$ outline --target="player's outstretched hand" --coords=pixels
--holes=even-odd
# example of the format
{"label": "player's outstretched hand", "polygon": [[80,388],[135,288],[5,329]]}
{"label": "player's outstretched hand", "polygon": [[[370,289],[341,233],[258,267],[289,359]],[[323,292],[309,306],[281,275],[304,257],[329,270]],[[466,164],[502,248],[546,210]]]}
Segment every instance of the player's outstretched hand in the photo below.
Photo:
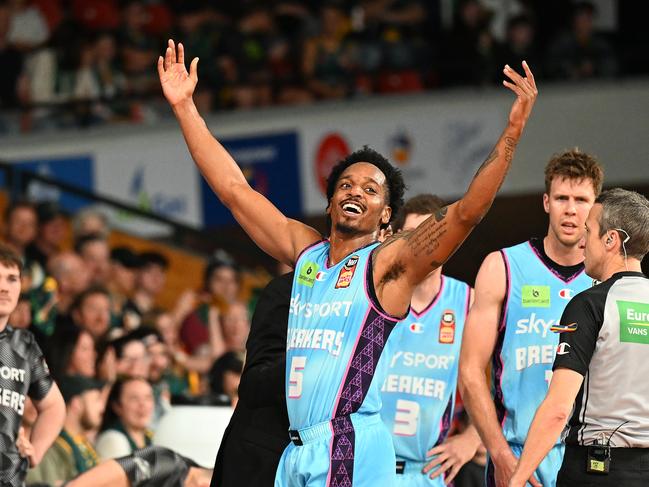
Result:
{"label": "player's outstretched hand", "polygon": [[534,77],[526,61],[523,61],[522,66],[526,76],[524,78],[508,65],[504,67],[503,72],[510,80],[503,80],[503,84],[514,92],[517,96],[516,100],[513,105],[509,117],[509,123],[515,127],[522,131],[530,115],[538,93]]}
{"label": "player's outstretched hand", "polygon": [[163,92],[165,97],[172,107],[184,101],[190,100],[192,96],[198,80],[197,70],[198,58],[195,58],[191,61],[189,73],[185,67],[184,50],[182,43],[176,47],[173,40],[169,39],[167,48],[164,57],[160,56],[157,64],[158,72]]}

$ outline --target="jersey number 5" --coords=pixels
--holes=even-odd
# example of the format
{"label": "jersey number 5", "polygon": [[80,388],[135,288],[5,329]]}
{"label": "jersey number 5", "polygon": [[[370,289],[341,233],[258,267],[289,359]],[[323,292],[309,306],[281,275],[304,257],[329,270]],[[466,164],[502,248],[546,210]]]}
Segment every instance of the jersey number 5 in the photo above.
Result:
{"label": "jersey number 5", "polygon": [[307,357],[303,356],[297,356],[292,358],[289,379],[288,398],[295,399],[299,398],[302,394],[303,376],[304,375],[303,371],[305,367]]}
{"label": "jersey number 5", "polygon": [[420,410],[420,405],[416,402],[404,400],[398,400],[396,406],[395,421],[393,430],[395,435],[404,436],[412,436],[416,434]]}

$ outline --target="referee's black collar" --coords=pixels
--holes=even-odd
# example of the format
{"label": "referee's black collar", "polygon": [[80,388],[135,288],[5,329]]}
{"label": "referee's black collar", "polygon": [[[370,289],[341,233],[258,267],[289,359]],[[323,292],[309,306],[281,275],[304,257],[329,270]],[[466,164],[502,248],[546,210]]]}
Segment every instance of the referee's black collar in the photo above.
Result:
{"label": "referee's black collar", "polygon": [[647,277],[643,272],[639,271],[621,271],[615,273],[610,277],[612,278],[627,277],[642,277],[647,278]]}

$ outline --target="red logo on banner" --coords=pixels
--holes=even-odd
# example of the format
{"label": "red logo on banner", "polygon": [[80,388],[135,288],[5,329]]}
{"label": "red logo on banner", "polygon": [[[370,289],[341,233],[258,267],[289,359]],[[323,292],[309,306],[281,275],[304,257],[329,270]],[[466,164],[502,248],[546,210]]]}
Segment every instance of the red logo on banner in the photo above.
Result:
{"label": "red logo on banner", "polygon": [[318,145],[315,158],[315,170],[317,181],[322,193],[326,195],[326,182],[331,170],[338,162],[346,157],[350,152],[349,145],[342,135],[338,133],[329,133],[323,137]]}

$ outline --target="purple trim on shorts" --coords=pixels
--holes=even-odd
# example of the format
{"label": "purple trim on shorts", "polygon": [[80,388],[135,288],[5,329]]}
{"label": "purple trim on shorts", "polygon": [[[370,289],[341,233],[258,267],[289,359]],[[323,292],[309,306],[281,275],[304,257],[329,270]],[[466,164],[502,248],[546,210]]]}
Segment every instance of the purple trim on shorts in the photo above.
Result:
{"label": "purple trim on shorts", "polygon": [[359,410],[369,390],[378,363],[388,338],[396,324],[396,320],[389,320],[372,307],[369,307],[348,365],[336,403],[333,417],[331,421],[333,436],[331,451],[330,469],[327,487],[351,487],[353,478],[354,442],[355,437],[353,425],[349,416]]}
{"label": "purple trim on shorts", "polygon": [[554,269],[548,266],[543,259],[536,248],[532,245],[529,240],[527,243],[534,254],[541,263],[547,270],[564,283],[569,284],[578,277],[585,271],[585,268],[577,272],[573,275],[566,279],[559,273]]}
{"label": "purple trim on shorts", "polygon": [[352,422],[349,416],[342,416],[331,420],[333,439],[332,437],[331,460],[330,469],[327,482],[327,487],[351,487],[353,483],[355,432]]}
{"label": "purple trim on shorts", "polygon": [[504,366],[501,354],[506,330],[506,324],[508,305],[510,293],[511,279],[510,266],[504,250],[500,250],[506,270],[506,291],[502,306],[497,340],[492,357],[492,365],[494,381],[494,402],[499,422],[503,426],[506,415],[506,409],[504,403],[504,398],[502,386],[502,378]]}

